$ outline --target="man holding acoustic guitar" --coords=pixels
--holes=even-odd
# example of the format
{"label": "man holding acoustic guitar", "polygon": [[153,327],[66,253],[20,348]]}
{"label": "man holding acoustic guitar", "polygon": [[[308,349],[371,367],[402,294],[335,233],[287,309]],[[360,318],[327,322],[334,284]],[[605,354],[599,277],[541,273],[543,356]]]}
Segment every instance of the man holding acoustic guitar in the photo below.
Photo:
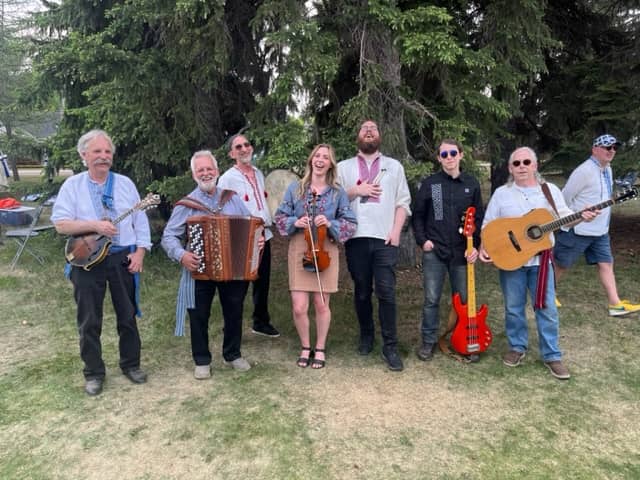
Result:
{"label": "man holding acoustic guitar", "polygon": [[[140,355],[141,343],[136,321],[137,306],[136,295],[136,275],[142,271],[145,252],[151,248],[149,224],[146,215],[135,207],[141,203],[137,189],[129,178],[110,171],[113,161],[114,145],[107,133],[101,130],[91,130],[79,139],[77,149],[87,170],[68,178],[62,186],[53,207],[51,219],[58,233],[75,236],[75,243],[89,245],[93,240],[109,239],[107,252],[89,252],[94,260],[87,262],[69,253],[66,257],[71,263],[70,279],[73,285],[76,304],[81,357],[84,363],[85,392],[92,397],[101,393],[105,376],[105,367],[101,354],[102,308],[108,282],[116,317],[120,356],[119,366],[127,378],[137,384],[144,383],[148,377],[140,368]],[[101,249],[101,242],[96,242],[96,248]],[[131,215],[121,215],[128,210]]]}
{"label": "man holding acoustic guitar", "polygon": [[[540,357],[555,378],[564,380],[570,378],[570,373],[562,361],[562,353],[558,344],[559,332],[559,318],[555,300],[554,275],[551,260],[551,240],[548,247],[542,246],[540,240],[551,238],[552,232],[530,226],[534,223],[526,219],[522,228],[520,224],[524,216],[540,212],[546,219],[573,215],[573,223],[593,220],[599,211],[588,210],[575,214],[568,208],[560,190],[553,184],[545,183],[537,171],[537,157],[534,151],[526,146],[515,150],[511,155],[508,162],[510,177],[508,183],[498,188],[492,196],[485,212],[479,258],[485,262],[491,262],[493,257],[499,269],[499,279],[504,298],[505,314],[505,330],[510,349],[503,357],[503,363],[510,367],[518,367],[522,362],[528,348],[528,333],[526,312],[527,292],[532,296],[539,341]],[[534,251],[522,261],[517,260],[520,252]]]}

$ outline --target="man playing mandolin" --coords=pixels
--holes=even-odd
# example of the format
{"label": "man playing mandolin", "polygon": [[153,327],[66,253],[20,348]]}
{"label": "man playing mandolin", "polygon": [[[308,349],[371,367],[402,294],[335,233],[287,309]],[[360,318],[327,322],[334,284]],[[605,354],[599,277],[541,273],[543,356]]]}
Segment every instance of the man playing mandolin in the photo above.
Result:
{"label": "man playing mandolin", "polygon": [[[503,357],[503,363],[510,367],[518,367],[522,362],[528,348],[528,332],[526,312],[527,296],[528,291],[534,301],[534,309],[539,341],[540,355],[544,363],[556,379],[570,379],[570,373],[562,361],[562,353],[559,347],[559,322],[558,311],[555,304],[554,274],[551,262],[551,250],[547,250],[530,258],[525,265],[513,270],[499,270],[500,285],[504,296],[505,318],[505,330],[509,345],[509,350]],[[530,147],[520,147],[513,152],[507,162],[510,175],[508,183],[498,188],[491,197],[484,216],[483,229],[491,222],[502,217],[520,217],[535,209],[546,209],[557,217],[568,215],[573,213],[566,205],[561,192],[556,186],[545,182],[537,171],[537,156]],[[486,263],[492,261],[483,245],[488,241],[483,230],[479,258]],[[584,211],[579,219],[589,221],[597,216],[597,211]]]}
{"label": "man playing mandolin", "polygon": [[140,368],[140,355],[141,343],[136,321],[137,306],[136,295],[137,275],[142,271],[145,251],[151,248],[149,224],[146,215],[140,210],[134,212],[115,225],[112,221],[125,211],[140,203],[140,198],[137,190],[130,178],[111,172],[114,149],[114,145],[108,134],[101,130],[90,130],[79,139],[77,149],[87,170],[68,178],[62,186],[53,207],[51,220],[59,234],[70,235],[97,234],[111,239],[111,246],[104,260],[97,262],[89,269],[76,266],[71,267],[70,278],[74,288],[74,296],[77,306],[77,321],[80,340],[80,353],[84,364],[85,390],[88,395],[97,395],[101,393],[105,376],[105,367],[101,353],[102,308],[108,282],[116,317],[117,329],[119,335],[120,367],[126,377],[136,384],[145,383],[147,376]]}

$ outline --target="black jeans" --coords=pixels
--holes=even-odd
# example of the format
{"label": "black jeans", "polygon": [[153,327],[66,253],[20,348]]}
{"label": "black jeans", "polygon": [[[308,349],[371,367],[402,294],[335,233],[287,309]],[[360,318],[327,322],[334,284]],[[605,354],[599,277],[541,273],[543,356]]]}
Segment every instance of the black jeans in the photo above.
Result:
{"label": "black jeans", "polygon": [[103,379],[105,375],[105,367],[101,354],[101,336],[103,317],[103,304],[108,282],[112,303],[115,311],[117,331],[119,336],[120,368],[124,371],[139,367],[141,343],[135,316],[135,291],[133,275],[128,272],[127,267],[123,265],[128,252],[124,251],[116,254],[109,255],[101,262],[88,271],[78,267],[72,267],[71,280],[74,287],[74,296],[77,306],[77,323],[79,335],[80,355],[85,365],[83,371],[86,379]]}
{"label": "black jeans", "polygon": [[192,354],[195,365],[210,365],[212,358],[209,346],[209,338],[208,334],[211,306],[217,289],[219,293],[223,316],[223,356],[226,361],[233,361],[241,356],[242,323],[243,305],[248,287],[248,281],[238,281],[220,282],[195,280],[195,302],[196,308],[188,310],[190,321]]}
{"label": "black jeans", "polygon": [[373,340],[375,333],[371,295],[375,284],[375,293],[378,299],[378,314],[380,322],[381,332],[385,350],[391,350],[397,348],[396,313],[396,303],[395,292],[396,280],[395,269],[398,258],[398,247],[384,244],[384,240],[373,238],[357,238],[348,240],[345,244],[345,251],[348,268],[354,283],[354,304],[360,327],[360,337],[364,340]]}
{"label": "black jeans", "polygon": [[252,296],[254,308],[252,318],[254,327],[270,324],[270,317],[268,309],[268,298],[270,285],[271,255],[270,240],[265,242],[260,263],[258,269],[258,279],[252,282]]}

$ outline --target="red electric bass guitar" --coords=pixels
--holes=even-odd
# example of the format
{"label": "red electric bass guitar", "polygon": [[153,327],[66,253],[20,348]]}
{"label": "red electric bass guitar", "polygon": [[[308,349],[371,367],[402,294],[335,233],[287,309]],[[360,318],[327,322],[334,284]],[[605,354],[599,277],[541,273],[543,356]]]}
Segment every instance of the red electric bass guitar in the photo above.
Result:
{"label": "red electric bass guitar", "polygon": [[[485,351],[492,342],[492,334],[486,323],[488,308],[486,304],[482,304],[480,309],[476,312],[475,282],[474,263],[467,263],[467,305],[462,304],[459,292],[453,295],[453,307],[457,315],[457,322],[452,332],[450,340],[451,345],[456,352],[462,355],[478,354]],[[475,230],[475,207],[467,207],[462,234],[467,238],[467,253],[473,249],[473,234]]]}

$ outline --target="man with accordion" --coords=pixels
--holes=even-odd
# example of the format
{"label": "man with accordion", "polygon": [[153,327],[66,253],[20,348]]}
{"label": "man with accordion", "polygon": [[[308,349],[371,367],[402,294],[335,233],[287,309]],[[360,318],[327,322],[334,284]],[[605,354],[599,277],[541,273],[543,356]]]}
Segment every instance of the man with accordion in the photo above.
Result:
{"label": "man with accordion", "polygon": [[[169,257],[183,266],[178,295],[176,313],[176,335],[184,335],[184,316],[188,312],[190,323],[192,355],[195,365],[194,375],[197,380],[211,377],[211,364],[212,358],[208,343],[208,331],[211,306],[217,289],[222,309],[224,322],[222,354],[226,364],[237,370],[244,371],[251,369],[249,362],[241,354],[243,304],[248,288],[248,280],[235,275],[220,276],[211,271],[217,267],[225,270],[224,259],[232,257],[230,250],[232,243],[220,239],[221,232],[216,230],[211,234],[210,223],[227,216],[249,220],[249,212],[242,201],[233,191],[215,188],[219,173],[216,159],[210,151],[204,150],[194,153],[190,164],[193,178],[198,187],[177,203],[165,228],[161,244]],[[257,226],[249,236],[255,240],[255,251],[260,250],[264,244],[261,219],[253,219],[249,223]],[[187,244],[182,242],[187,236]]]}

